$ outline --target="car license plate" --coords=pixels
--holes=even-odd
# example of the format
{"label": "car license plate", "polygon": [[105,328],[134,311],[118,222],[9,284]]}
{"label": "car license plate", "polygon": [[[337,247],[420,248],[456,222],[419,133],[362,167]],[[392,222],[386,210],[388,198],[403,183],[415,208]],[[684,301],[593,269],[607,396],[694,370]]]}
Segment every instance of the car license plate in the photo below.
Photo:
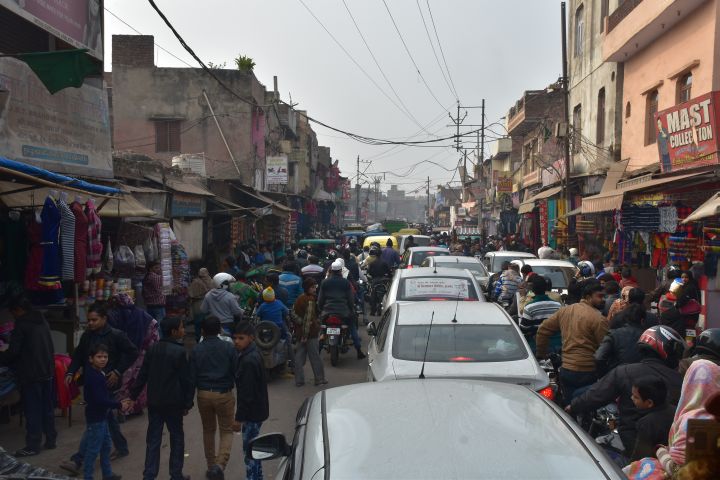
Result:
{"label": "car license plate", "polygon": [[327,334],[330,335],[339,335],[341,330],[340,328],[328,328],[327,330]]}

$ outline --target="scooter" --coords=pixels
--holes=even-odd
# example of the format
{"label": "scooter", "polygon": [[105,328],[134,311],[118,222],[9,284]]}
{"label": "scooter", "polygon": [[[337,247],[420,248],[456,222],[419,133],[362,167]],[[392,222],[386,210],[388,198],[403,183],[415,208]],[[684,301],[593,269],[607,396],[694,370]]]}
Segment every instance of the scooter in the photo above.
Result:
{"label": "scooter", "polygon": [[276,324],[270,321],[260,321],[258,317],[254,316],[253,321],[256,332],[255,342],[260,351],[265,369],[271,374],[281,375],[284,373],[288,360],[288,343],[290,338],[283,339],[281,330]]}
{"label": "scooter", "polygon": [[340,316],[334,314],[330,314],[325,318],[321,327],[321,332],[325,333],[321,336],[320,345],[320,349],[327,349],[330,355],[331,366],[337,366],[339,362],[339,357],[341,353],[346,353],[349,349],[348,341],[350,340],[349,329]]}

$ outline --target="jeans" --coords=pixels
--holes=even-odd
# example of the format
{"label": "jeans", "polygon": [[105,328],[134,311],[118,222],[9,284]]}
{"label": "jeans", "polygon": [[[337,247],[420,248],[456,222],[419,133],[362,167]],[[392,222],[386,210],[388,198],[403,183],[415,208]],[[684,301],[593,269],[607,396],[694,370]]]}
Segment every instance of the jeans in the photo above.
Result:
{"label": "jeans", "polygon": [[84,436],[84,456],[83,460],[84,472],[84,480],[93,480],[94,467],[96,457],[100,454],[100,461],[103,478],[111,477],[113,474],[110,462],[110,454],[112,443],[107,421],[87,424]]}
{"label": "jeans", "polygon": [[181,413],[165,413],[149,411],[148,418],[148,426],[146,438],[146,450],[145,465],[143,475],[143,480],[155,480],[159,474],[160,456],[160,452],[162,440],[163,428],[166,424],[169,433],[170,443],[169,471],[171,480],[183,480],[184,446],[183,417]]}
{"label": "jeans", "polygon": [[[117,452],[123,455],[129,455],[129,450],[128,443],[120,430],[120,426],[115,415],[111,412],[108,416],[107,425],[112,442]],[[79,466],[83,465],[84,454],[88,440],[87,436],[87,432],[85,432],[82,437],[78,452],[71,456],[71,460]]]}
{"label": "jeans", "polygon": [[[202,423],[204,450],[208,468],[218,464],[224,469],[229,460],[233,441],[233,432],[232,428],[235,412],[235,398],[232,391],[222,393],[203,390],[197,390],[197,403]],[[215,434],[219,426],[220,433],[219,451],[216,457]]]}
{"label": "jeans", "polygon": [[585,372],[579,372],[566,369],[561,367],[559,372],[560,376],[560,385],[563,397],[564,405],[569,405],[575,396],[577,391],[583,387],[589,386],[597,381],[597,375],[595,371]]}
{"label": "jeans", "polygon": [[263,480],[262,462],[257,460],[253,460],[249,448],[249,443],[259,435],[262,423],[252,422],[243,422],[242,428],[243,448],[245,455],[244,459],[246,467],[246,480]]}
{"label": "jeans", "polygon": [[304,343],[299,340],[295,348],[295,362],[294,366],[295,380],[296,384],[301,384],[305,382],[304,371],[304,366],[308,357],[313,371],[315,384],[325,379],[323,362],[320,357],[319,346],[319,339],[317,338],[310,338]]}
{"label": "jeans", "polygon": [[54,382],[53,378],[43,381],[21,384],[21,390],[23,406],[23,411],[26,421],[26,447],[35,451],[40,451],[43,434],[45,435],[45,439],[46,445],[53,445],[56,443],[57,433],[55,428],[54,411],[54,404],[55,400],[54,391]]}
{"label": "jeans", "polygon": [[359,351],[361,347],[361,341],[358,333],[357,326],[355,318],[352,318],[345,322],[348,325],[351,337],[353,341],[354,347]]}

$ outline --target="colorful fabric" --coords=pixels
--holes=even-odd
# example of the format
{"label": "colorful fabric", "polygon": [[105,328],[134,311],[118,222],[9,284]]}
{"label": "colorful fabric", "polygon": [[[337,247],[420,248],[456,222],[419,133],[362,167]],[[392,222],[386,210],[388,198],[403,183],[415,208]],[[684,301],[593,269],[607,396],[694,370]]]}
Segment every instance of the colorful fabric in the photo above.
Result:
{"label": "colorful fabric", "polygon": [[74,224],[75,228],[74,239],[75,246],[74,255],[74,281],[77,283],[82,283],[86,280],[87,272],[88,232],[88,219],[84,211],[82,205],[76,201],[69,206],[74,216]]}
{"label": "colorful fabric", "polygon": [[[152,346],[159,341],[159,326],[157,321],[151,318],[146,330],[145,335],[140,348],[138,356],[133,364],[123,373],[122,382],[118,398],[130,398],[130,390],[138,377],[146,354]],[[130,413],[140,413],[147,405],[147,385],[139,395]]]}
{"label": "colorful fabric", "polygon": [[101,237],[102,224],[93,201],[89,199],[86,203],[86,214],[88,221],[88,242],[87,269],[95,273],[100,273],[103,248]]}
{"label": "colorful fabric", "polygon": [[631,286],[627,286],[622,289],[620,298],[616,300],[611,306],[608,312],[607,318],[609,323],[615,315],[626,308],[629,304],[629,294],[631,290],[636,287]]}
{"label": "colorful fabric", "polygon": [[60,224],[60,241],[62,256],[62,280],[74,280],[75,256],[75,217],[67,203],[63,199],[59,199],[57,203],[61,217]]}
{"label": "colorful fabric", "polygon": [[42,267],[40,277],[38,281],[41,286],[51,289],[60,289],[61,260],[59,246],[59,234],[61,217],[59,208],[55,200],[51,196],[47,196],[41,213],[42,225],[42,232],[41,243],[43,252]]}

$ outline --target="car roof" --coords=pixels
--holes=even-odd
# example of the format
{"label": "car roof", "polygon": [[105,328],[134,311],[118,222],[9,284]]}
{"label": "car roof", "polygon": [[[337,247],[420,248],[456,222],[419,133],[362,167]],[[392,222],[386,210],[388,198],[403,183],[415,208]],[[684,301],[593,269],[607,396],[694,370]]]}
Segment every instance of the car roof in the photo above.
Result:
{"label": "car roof", "polygon": [[448,256],[444,256],[430,257],[437,263],[476,263],[481,264],[481,261],[475,257],[452,255]]}
{"label": "car roof", "polygon": [[450,300],[441,302],[433,301],[421,301],[415,302],[399,301],[397,307],[397,325],[422,325],[429,324],[432,317],[433,324],[454,324],[453,319],[457,319],[457,325],[510,325],[511,320],[500,306],[491,302],[463,301],[458,302]]}
{"label": "car roof", "polygon": [[[331,478],[406,478],[419,479],[453,478],[457,479],[540,478],[568,479],[591,478],[622,478],[619,472],[591,441],[568,423],[568,418],[539,395],[524,386],[478,380],[438,379],[408,379],[389,382],[362,383],[329,389],[316,395],[310,420],[314,425],[323,421],[326,437],[314,427],[312,434],[306,436],[306,447],[314,450],[310,456],[320,460],[326,451],[325,473]],[[518,453],[523,451],[522,461],[518,461]]]}
{"label": "car roof", "polygon": [[449,249],[444,247],[430,246],[415,246],[408,249],[411,252],[437,251],[449,252]]}
{"label": "car roof", "polygon": [[538,258],[534,254],[526,252],[514,251],[495,251],[493,252],[486,252],[486,256],[490,257],[495,256],[509,256],[525,258]]}
{"label": "car roof", "polygon": [[400,276],[399,279],[417,277],[431,277],[435,276],[440,277],[469,278],[473,278],[471,274],[462,269],[442,267],[432,268],[434,267],[421,267],[417,268],[397,270]]}
{"label": "car roof", "polygon": [[510,263],[526,264],[532,266],[551,266],[564,267],[577,268],[571,262],[563,260],[544,259],[531,258],[527,259],[521,259],[515,260]]}

